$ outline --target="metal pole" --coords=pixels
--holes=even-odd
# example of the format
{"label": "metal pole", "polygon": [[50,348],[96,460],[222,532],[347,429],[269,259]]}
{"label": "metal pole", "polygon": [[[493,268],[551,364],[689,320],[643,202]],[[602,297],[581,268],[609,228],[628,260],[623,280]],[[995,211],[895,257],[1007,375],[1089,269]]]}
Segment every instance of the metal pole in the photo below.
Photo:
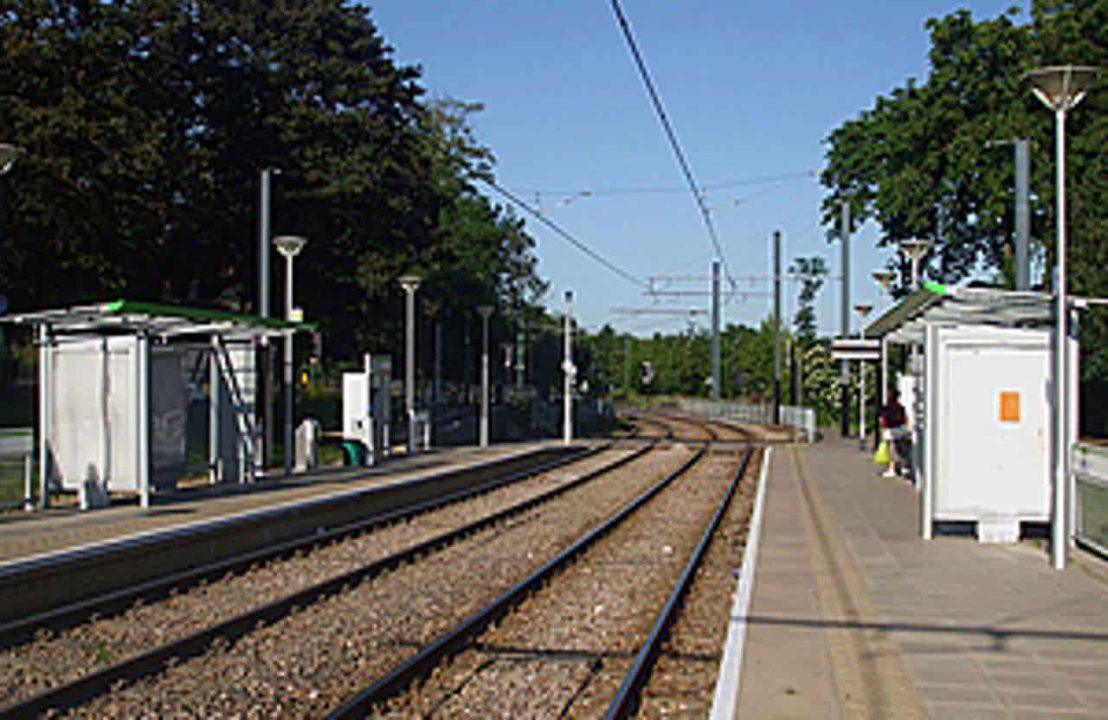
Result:
{"label": "metal pole", "polygon": [[[843,200],[841,207],[841,224],[840,239],[842,244],[841,253],[842,286],[840,326],[840,336],[847,339],[850,335],[850,272],[849,246],[850,232],[850,206],[848,200]],[[840,391],[841,437],[849,437],[849,362],[844,359],[840,365]]]}
{"label": "metal pole", "polygon": [[39,329],[39,408],[39,504],[41,509],[50,508],[49,479],[51,469],[50,456],[51,443],[50,438],[51,412],[52,359],[51,347],[52,341],[50,326],[44,323]]}
{"label": "metal pole", "polygon": [[209,376],[209,477],[211,485],[223,481],[222,456],[222,383],[218,357],[218,337],[213,334],[210,341]]}
{"label": "metal pole", "polygon": [[137,467],[137,485],[140,495],[140,506],[145,509],[150,506],[150,352],[149,337],[144,333],[140,333],[137,338],[136,346],[137,360],[137,393],[138,401],[136,449]]}
{"label": "metal pole", "polygon": [[781,389],[782,369],[781,346],[780,338],[781,330],[782,271],[781,264],[781,231],[774,231],[774,394],[773,421],[776,426],[780,424]]}
{"label": "metal pole", "polygon": [[720,328],[720,268],[721,264],[719,260],[714,260],[712,264],[711,295],[712,300],[711,315],[712,328],[711,357],[712,385],[711,389],[712,413],[718,415],[721,392]]}
{"label": "metal pole", "polygon": [[442,323],[440,318],[436,317],[434,325],[434,357],[433,380],[433,403],[442,403]]}
{"label": "metal pole", "polygon": [[[859,402],[858,402],[860,421],[859,434],[859,448],[864,450],[866,437],[866,403],[865,399],[866,395],[865,372],[866,363],[863,359],[858,362],[860,379],[859,377]],[[860,338],[864,340],[865,336],[864,332],[865,331],[864,316],[860,321]]]}
{"label": "metal pole", "polygon": [[568,445],[573,439],[573,417],[572,394],[575,371],[572,356],[572,303],[573,295],[572,291],[567,290],[564,297],[565,301],[564,336],[564,360],[563,364],[564,376],[563,399],[563,442]]}
{"label": "metal pole", "polygon": [[34,456],[32,452],[29,452],[24,455],[24,502],[23,508],[25,512],[31,512],[34,510],[33,487],[34,463]]}
{"label": "metal pole", "polygon": [[[256,383],[255,406],[255,415],[261,424],[263,432],[259,437],[260,446],[255,448],[255,464],[263,469],[268,466],[273,444],[273,430],[275,422],[272,392],[274,383],[273,362],[273,349],[267,336],[261,339],[262,354],[260,373]],[[258,314],[262,317],[270,317],[270,285],[271,263],[270,257],[271,231],[271,181],[273,172],[269,167],[261,170],[260,211],[259,215],[258,294]]]}
{"label": "metal pole", "polygon": [[[935,418],[938,399],[937,385],[938,363],[938,327],[928,322],[924,329],[924,368],[920,375],[923,379],[922,390],[925,394],[923,406],[926,410],[922,445],[918,428],[913,438],[913,448],[914,458],[918,463],[913,467],[917,485],[920,491],[920,531],[922,539],[929,540],[933,537],[934,482],[936,458],[934,442],[938,435]],[[921,392],[917,383],[916,392]],[[922,464],[922,473],[918,471]]]}
{"label": "metal pole", "polygon": [[482,319],[482,344],[481,367],[481,391],[479,429],[479,443],[481,447],[487,447],[489,442],[489,318],[493,309],[487,306],[483,306],[478,309]]}
{"label": "metal pole", "polygon": [[624,360],[623,379],[624,393],[625,397],[629,395],[630,385],[631,355],[631,341],[630,337],[624,337]]}
{"label": "metal pole", "polygon": [[412,455],[417,448],[415,406],[415,298],[416,286],[406,285],[404,289],[406,293],[406,317],[405,340],[406,351],[405,362],[405,405],[408,423],[407,452]]}
{"label": "metal pole", "polygon": [[[293,455],[293,394],[294,390],[293,373],[293,363],[294,341],[292,333],[286,333],[284,340],[284,371],[283,375],[284,383],[284,446],[283,450],[284,472],[286,476],[291,475]],[[286,258],[286,300],[285,319],[291,322],[293,313],[293,275],[294,257],[290,253]]]}
{"label": "metal pole", "polygon": [[1029,141],[1024,138],[1018,138],[1014,141],[1015,157],[1015,282],[1016,290],[1030,290],[1030,272],[1029,249],[1030,227],[1029,178]]}
{"label": "metal pole", "polygon": [[1066,563],[1065,509],[1066,503],[1065,491],[1068,483],[1069,465],[1067,374],[1067,313],[1066,274],[1065,131],[1066,111],[1060,108],[1056,113],[1056,156],[1057,272],[1055,354],[1056,367],[1054,387],[1055,393],[1056,434],[1055,445],[1055,473],[1053,493],[1051,553],[1052,564],[1055,569],[1063,569]]}
{"label": "metal pole", "polygon": [[794,406],[799,407],[802,405],[801,398],[802,376],[801,378],[802,358],[802,349],[797,341],[790,344],[791,349],[789,365],[791,378],[792,392],[792,402]]}
{"label": "metal pole", "polygon": [[517,389],[522,389],[525,382],[525,363],[526,341],[526,318],[521,309],[518,318],[517,337],[515,346],[516,354],[516,375],[515,382]]}

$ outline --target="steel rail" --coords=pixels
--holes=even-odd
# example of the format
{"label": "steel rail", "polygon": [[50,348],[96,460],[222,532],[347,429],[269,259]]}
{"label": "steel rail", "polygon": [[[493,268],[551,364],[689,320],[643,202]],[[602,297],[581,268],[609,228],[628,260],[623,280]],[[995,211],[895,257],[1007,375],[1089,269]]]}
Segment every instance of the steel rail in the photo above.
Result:
{"label": "steel rail", "polygon": [[30,639],[39,629],[46,628],[56,631],[80,624],[93,615],[107,617],[121,613],[138,600],[160,600],[172,592],[196,586],[200,583],[243,571],[258,563],[289,557],[300,551],[314,549],[398,520],[414,517],[454,502],[481,495],[499,488],[586,458],[610,448],[613,443],[606,443],[529,468],[510,473],[500,478],[340,526],[247,552],[228,558],[170,574],[12,621],[0,624],[0,647],[8,647]]}
{"label": "steel rail", "polygon": [[665,434],[662,439],[674,439],[674,431],[672,427],[660,419],[656,416],[645,415],[637,412],[627,414],[633,420],[645,421],[646,423],[665,428]]}
{"label": "steel rail", "polygon": [[620,720],[629,716],[636,710],[640,700],[640,693],[648,678],[658,656],[667,633],[678,613],[705,554],[719,526],[746,471],[753,454],[753,448],[748,447],[725,494],[707,526],[698,544],[691,554],[682,574],[657,618],[647,639],[641,648],[632,666],[604,717],[608,720]]}
{"label": "steel rail", "polygon": [[597,541],[608,534],[695,464],[706,454],[706,443],[679,467],[561,552],[485,607],[470,616],[452,629],[421,649],[418,653],[360,692],[326,716],[327,720],[341,720],[364,717],[373,706],[400,692],[413,681],[426,675],[444,658],[455,652],[545,583],[555,574]]}
{"label": "steel rail", "polygon": [[492,514],[335,577],[308,587],[171,642],[0,709],[0,718],[31,718],[51,710],[61,710],[76,706],[108,691],[119,681],[130,682],[154,674],[175,660],[180,661],[203,653],[217,638],[232,642],[255,629],[259,623],[271,623],[324,598],[348,590],[381,573],[440,550],[472,534],[529,510],[640,457],[657,446],[651,443],[569,482]]}

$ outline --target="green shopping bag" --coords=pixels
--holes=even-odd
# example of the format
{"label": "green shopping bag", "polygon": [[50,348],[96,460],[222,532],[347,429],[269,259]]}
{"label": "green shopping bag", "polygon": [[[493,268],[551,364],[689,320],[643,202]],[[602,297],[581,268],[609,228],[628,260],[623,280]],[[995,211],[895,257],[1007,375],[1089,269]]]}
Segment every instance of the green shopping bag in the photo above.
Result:
{"label": "green shopping bag", "polygon": [[889,444],[887,440],[882,440],[877,449],[873,457],[874,462],[879,465],[888,465],[891,459]]}

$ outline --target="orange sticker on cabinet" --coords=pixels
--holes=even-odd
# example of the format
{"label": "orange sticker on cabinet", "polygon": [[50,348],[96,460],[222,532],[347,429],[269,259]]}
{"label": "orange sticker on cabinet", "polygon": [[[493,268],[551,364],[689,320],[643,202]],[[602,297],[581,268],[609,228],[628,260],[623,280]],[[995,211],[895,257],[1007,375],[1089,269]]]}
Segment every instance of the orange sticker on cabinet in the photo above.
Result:
{"label": "orange sticker on cabinet", "polygon": [[1015,391],[1002,391],[1000,394],[1000,420],[1006,422],[1020,422],[1020,393]]}

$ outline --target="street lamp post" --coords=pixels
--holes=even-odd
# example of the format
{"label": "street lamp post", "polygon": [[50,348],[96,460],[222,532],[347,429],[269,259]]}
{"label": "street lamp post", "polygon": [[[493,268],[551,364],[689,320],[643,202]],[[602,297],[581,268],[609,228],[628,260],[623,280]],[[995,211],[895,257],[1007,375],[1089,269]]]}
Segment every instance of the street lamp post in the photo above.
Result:
{"label": "street lamp post", "polygon": [[[858,364],[860,377],[859,390],[859,448],[864,450],[866,438],[866,427],[865,370],[866,364],[865,360],[860,360]],[[872,304],[855,304],[854,309],[859,316],[860,336],[863,340],[865,336],[864,320],[873,309]]]}
{"label": "street lamp post", "polygon": [[414,275],[401,276],[398,280],[406,295],[405,350],[405,405],[408,427],[407,448],[408,454],[414,454],[416,447],[416,436],[417,432],[416,421],[415,386],[415,294],[421,284],[422,278]]}
{"label": "street lamp post", "polygon": [[[879,381],[880,385],[879,392],[881,406],[884,407],[888,402],[888,369],[887,346],[886,338],[882,337],[880,348],[880,368]],[[892,270],[884,269],[873,271],[872,276],[882,290],[882,310],[887,310],[890,299],[892,284],[895,278],[895,274]]]}
{"label": "street lamp post", "polygon": [[1066,291],[1067,275],[1066,271],[1065,126],[1067,112],[1077,106],[1085,96],[1088,87],[1100,73],[1099,68],[1067,65],[1041,68],[1027,73],[1036,97],[1056,115],[1056,253],[1057,257],[1055,355],[1055,466],[1053,496],[1051,554],[1053,567],[1060,569],[1065,567],[1068,536],[1065,526],[1065,504],[1069,480],[1068,375],[1067,319],[1068,307]]}
{"label": "street lamp post", "polygon": [[[292,470],[293,446],[293,336],[291,332],[286,332],[284,343],[283,373],[284,387],[284,442],[283,455],[285,476],[290,475]],[[300,253],[307,242],[305,238],[298,236],[277,236],[273,242],[277,249],[286,259],[285,320],[292,321],[294,312],[293,299],[294,280],[293,275],[294,258]]]}
{"label": "street lamp post", "polygon": [[573,439],[573,416],[572,393],[576,369],[573,362],[572,351],[572,312],[573,290],[566,290],[564,294],[565,307],[564,330],[564,355],[563,366],[564,376],[563,399],[563,442],[568,445]]}
{"label": "street lamp post", "polygon": [[[932,244],[930,240],[922,239],[906,239],[899,242],[899,249],[901,253],[909,258],[911,262],[911,287],[913,291],[918,290],[920,283],[920,262],[930,249]],[[921,380],[924,375],[919,358],[919,351],[917,343],[912,343],[910,349],[909,373],[913,376],[913,405],[917,405],[920,401]],[[911,427],[913,480],[916,487],[919,488],[921,475],[918,469],[922,467],[923,450],[917,424],[913,422]]]}
{"label": "street lamp post", "polygon": [[921,239],[907,239],[900,241],[899,246],[900,251],[911,260],[912,291],[918,289],[920,285],[919,276],[919,263],[931,248],[932,244],[931,240]]}
{"label": "street lamp post", "polygon": [[481,394],[479,428],[479,441],[480,447],[487,447],[489,442],[489,320],[494,308],[488,305],[481,305],[477,309],[482,319],[482,345],[481,368]]}

